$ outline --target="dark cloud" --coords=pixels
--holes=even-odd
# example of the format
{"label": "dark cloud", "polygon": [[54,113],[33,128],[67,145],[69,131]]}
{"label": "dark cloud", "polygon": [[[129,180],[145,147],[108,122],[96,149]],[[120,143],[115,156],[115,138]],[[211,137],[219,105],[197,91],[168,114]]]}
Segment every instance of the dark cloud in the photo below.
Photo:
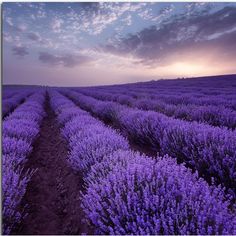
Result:
{"label": "dark cloud", "polygon": [[192,25],[196,25],[198,27],[198,31],[196,33],[203,37],[206,35],[210,35],[211,34],[228,30],[235,26],[236,28],[236,7],[226,7],[210,15],[204,15],[203,17],[199,16],[191,19],[192,20],[189,20],[188,24]]}
{"label": "dark cloud", "polygon": [[230,55],[235,51],[236,46],[235,33],[234,28],[236,31],[236,7],[229,7],[229,6],[210,14],[206,14],[201,12],[190,17],[186,15],[175,16],[170,20],[159,28],[156,26],[146,28],[135,34],[128,35],[127,37],[123,38],[112,44],[108,44],[102,47],[102,50],[115,54],[123,55],[130,54],[140,59],[141,62],[148,64],[151,62],[157,63],[157,62],[165,64],[165,61],[168,61],[172,55],[178,55],[180,56],[187,52],[201,51],[215,49],[221,50]]}
{"label": "dark cloud", "polygon": [[82,2],[78,4],[81,6],[79,7],[89,10],[93,9],[96,10],[99,8],[99,3],[97,2]]}
{"label": "dark cloud", "polygon": [[41,38],[37,33],[31,32],[29,33],[28,33],[27,37],[33,41],[37,41],[35,42],[41,41]]}
{"label": "dark cloud", "polygon": [[28,52],[26,47],[22,46],[15,46],[13,47],[12,48],[13,54],[17,56],[24,57],[24,56],[29,54],[29,52]]}
{"label": "dark cloud", "polygon": [[49,65],[54,66],[61,65],[65,67],[74,67],[80,65],[85,64],[91,61],[92,59],[89,57],[81,55],[55,55],[45,52],[40,52],[39,55],[39,60],[44,63]]}
{"label": "dark cloud", "polygon": [[51,47],[53,44],[51,40],[44,38],[42,38],[39,34],[34,32],[31,32],[27,34],[27,37],[31,40],[39,44],[47,47]]}

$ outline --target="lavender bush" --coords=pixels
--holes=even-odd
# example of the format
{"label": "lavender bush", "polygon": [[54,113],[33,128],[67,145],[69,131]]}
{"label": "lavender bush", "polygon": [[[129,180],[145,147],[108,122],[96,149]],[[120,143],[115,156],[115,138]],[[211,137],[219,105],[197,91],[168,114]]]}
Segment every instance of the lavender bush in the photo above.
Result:
{"label": "lavender bush", "polygon": [[96,164],[88,182],[87,192],[83,195],[83,208],[88,216],[90,221],[94,225],[97,234],[136,234],[140,235],[153,234],[196,234],[200,235],[211,234],[233,234],[236,232],[235,223],[236,218],[228,209],[229,202],[224,199],[221,189],[209,186],[204,180],[198,178],[197,174],[192,174],[189,170],[182,165],[177,165],[173,158],[166,157],[155,160],[142,156],[137,153],[120,152],[103,159],[105,164]]}
{"label": "lavender bush", "polygon": [[112,122],[128,135],[132,140],[141,145],[146,145],[155,151],[172,156],[177,158],[179,162],[185,162],[195,170],[198,170],[200,174],[208,180],[213,176],[217,183],[221,183],[231,191],[235,193],[235,180],[236,166],[235,162],[236,154],[236,133],[225,128],[219,128],[193,122],[187,122],[167,117],[161,113],[128,108],[118,104],[109,102],[101,101],[95,99],[75,92],[69,92],[65,90],[63,92],[73,99],[78,102],[80,106],[96,115],[101,119],[107,121],[108,116]]}
{"label": "lavender bush", "polygon": [[115,151],[119,149],[124,149],[122,150],[128,149],[128,145],[126,140],[122,137],[117,135],[115,132],[104,127],[100,127],[100,133],[94,134],[91,137],[90,132],[85,132],[81,139],[77,139],[78,144],[74,146],[73,150],[71,152],[70,156],[70,160],[73,166],[82,171],[86,173],[90,167],[96,163],[101,161],[104,156]]}
{"label": "lavender bush", "polygon": [[23,120],[23,121],[19,119],[9,119],[3,123],[2,130],[3,130],[3,134],[9,137],[14,137],[18,139],[22,139],[27,141],[29,142],[34,139],[37,135],[38,134],[38,130],[36,126],[35,128],[35,122],[31,120]]}
{"label": "lavender bush", "polygon": [[71,150],[69,157],[69,161],[72,167],[76,170],[82,171],[85,175],[96,162],[100,162],[104,156],[119,149],[126,150],[129,146],[127,140],[126,140],[116,132],[91,116],[90,114],[78,108],[76,110],[76,105],[71,103],[71,101],[65,97],[54,91],[50,93],[51,103],[54,110],[58,116],[59,122],[64,122],[63,125],[62,132],[65,138],[68,140]]}
{"label": "lavender bush", "polygon": [[[88,96],[91,96],[98,99],[106,101],[112,101],[120,103],[120,104],[144,110],[151,110],[155,111],[160,112],[168,116],[189,121],[197,121],[202,123],[206,123],[213,126],[224,126],[232,129],[236,129],[236,112],[230,109],[223,106],[215,105],[197,105],[186,103],[179,101],[179,98],[173,99],[175,102],[178,101],[176,104],[168,104],[163,100],[156,98],[152,98],[150,101],[150,97],[146,96],[147,98],[136,99],[131,96],[120,94],[113,94],[110,90],[110,93],[107,92],[91,91],[82,90],[82,93]],[[137,91],[137,96],[139,94]],[[148,94],[148,91],[145,93]]]}
{"label": "lavender bush", "polygon": [[2,116],[4,117],[11,111],[15,108],[23,101],[25,101],[23,100],[33,92],[27,91],[28,92],[24,91],[22,91],[20,92],[15,94],[11,97],[3,100],[2,105]]}
{"label": "lavender bush", "polygon": [[[120,138],[118,134],[95,119],[72,104],[70,100],[54,91],[50,93],[51,103],[58,117],[64,117],[61,120],[63,126],[62,130],[70,145],[71,153],[69,156],[69,160],[73,168],[79,170],[83,170],[86,190],[85,188],[82,198],[83,208],[89,221],[95,228],[97,234],[230,234],[235,232],[234,224],[235,220],[234,213],[229,210],[229,201],[225,198],[223,190],[214,186],[210,186],[196,174],[192,174],[191,171],[182,165],[178,165],[175,160],[167,156],[154,159],[129,151],[129,146],[124,146],[125,142],[121,137],[121,142],[117,142]],[[142,122],[142,117],[138,116],[133,121],[134,128],[139,118]],[[86,107],[90,103],[83,103]],[[60,98],[62,106],[60,106],[59,98]],[[136,110],[137,114],[141,111]],[[115,148],[116,143],[119,145]],[[150,138],[150,142],[154,141]]]}
{"label": "lavender bush", "polygon": [[13,113],[12,113],[3,121],[3,125],[2,160],[2,177],[3,217],[3,234],[10,234],[12,229],[16,223],[19,223],[24,216],[20,211],[19,206],[22,198],[26,190],[26,187],[33,173],[32,170],[28,170],[24,169],[24,164],[27,160],[27,157],[32,150],[32,144],[39,132],[39,125],[45,113],[44,112],[43,105],[45,97],[44,91],[41,91],[30,96],[23,104],[18,106]]}

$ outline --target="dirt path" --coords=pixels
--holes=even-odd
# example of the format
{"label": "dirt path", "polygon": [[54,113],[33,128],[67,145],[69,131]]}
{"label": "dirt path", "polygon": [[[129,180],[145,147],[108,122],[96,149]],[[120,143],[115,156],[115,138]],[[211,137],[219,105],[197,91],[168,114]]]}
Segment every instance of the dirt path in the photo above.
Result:
{"label": "dirt path", "polygon": [[27,188],[27,191],[23,200],[22,203],[27,205],[27,212],[29,212],[20,226],[13,234],[73,234],[92,233],[83,221],[83,213],[80,207],[80,202],[78,194],[81,189],[82,191],[82,177],[74,173],[68,165],[66,158],[68,152],[68,148],[67,144],[60,134],[60,128],[55,116],[50,107],[48,95],[47,97],[45,107],[47,114],[42,123],[39,137],[35,142],[33,151],[26,166],[32,169],[37,169],[37,170]]}

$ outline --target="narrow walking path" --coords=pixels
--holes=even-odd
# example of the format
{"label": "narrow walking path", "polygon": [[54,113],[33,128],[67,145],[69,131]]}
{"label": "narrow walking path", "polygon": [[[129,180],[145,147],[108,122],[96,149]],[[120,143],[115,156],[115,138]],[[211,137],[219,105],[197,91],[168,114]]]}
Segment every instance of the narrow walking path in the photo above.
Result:
{"label": "narrow walking path", "polygon": [[15,230],[14,234],[51,234],[55,235],[60,234],[74,234],[91,233],[91,232],[83,221],[84,217],[80,206],[79,191],[82,190],[82,177],[74,173],[66,161],[66,157],[68,153],[68,147],[66,142],[60,134],[60,128],[57,122],[55,115],[50,106],[48,94],[46,98],[45,109],[47,114],[42,123],[39,136],[34,145],[33,151],[29,158],[27,165],[28,168],[37,170],[27,188],[27,191],[22,202],[23,205],[27,204],[27,210],[28,214],[25,218],[20,226]]}

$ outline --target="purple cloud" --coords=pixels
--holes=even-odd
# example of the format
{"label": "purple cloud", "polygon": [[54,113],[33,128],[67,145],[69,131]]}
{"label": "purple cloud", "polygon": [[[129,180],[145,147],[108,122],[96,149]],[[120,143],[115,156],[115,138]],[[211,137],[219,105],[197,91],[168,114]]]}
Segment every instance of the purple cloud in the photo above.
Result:
{"label": "purple cloud", "polygon": [[226,7],[216,12],[204,14],[201,12],[190,17],[187,15],[174,16],[159,28],[157,26],[153,26],[146,28],[135,34],[131,34],[112,43],[109,43],[101,47],[101,50],[114,54],[123,55],[130,54],[140,59],[143,64],[157,63],[161,63],[165,64],[173,54],[182,56],[184,52],[197,52],[199,49],[203,51],[212,49],[213,50],[218,48],[223,51],[231,57],[233,57],[236,44],[236,7]]}
{"label": "purple cloud", "polygon": [[74,67],[80,65],[85,64],[91,61],[92,59],[89,57],[82,55],[73,55],[69,54],[65,55],[54,55],[50,53],[44,52],[40,52],[39,55],[39,60],[42,62],[51,66],[54,66],[61,65],[65,67]]}
{"label": "purple cloud", "polygon": [[49,47],[52,48],[53,46],[53,45],[52,41],[46,38],[42,38],[39,33],[35,32],[31,32],[27,34],[27,38],[28,38],[33,41],[45,47]]}
{"label": "purple cloud", "polygon": [[14,46],[13,48],[12,46],[13,55],[15,55],[20,57],[24,57],[24,56],[29,54],[29,52],[28,52],[26,47],[22,46]]}
{"label": "purple cloud", "polygon": [[28,33],[27,37],[33,41],[37,41],[35,42],[41,41],[41,38],[38,33],[31,32],[29,33]]}
{"label": "purple cloud", "polygon": [[6,18],[5,20],[9,27],[13,30],[17,32],[23,32],[27,29],[26,25],[23,24],[17,25],[14,24],[13,21],[11,17],[6,17]]}

